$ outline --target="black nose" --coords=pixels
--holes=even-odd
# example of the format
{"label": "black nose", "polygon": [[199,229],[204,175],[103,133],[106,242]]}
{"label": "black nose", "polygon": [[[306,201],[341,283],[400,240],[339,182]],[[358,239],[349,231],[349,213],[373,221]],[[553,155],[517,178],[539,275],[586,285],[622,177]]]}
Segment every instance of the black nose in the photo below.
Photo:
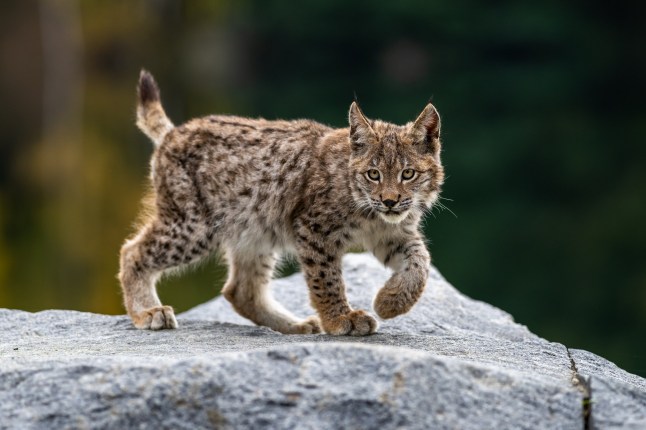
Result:
{"label": "black nose", "polygon": [[395,200],[387,199],[382,201],[385,206],[389,208],[393,208],[397,203]]}

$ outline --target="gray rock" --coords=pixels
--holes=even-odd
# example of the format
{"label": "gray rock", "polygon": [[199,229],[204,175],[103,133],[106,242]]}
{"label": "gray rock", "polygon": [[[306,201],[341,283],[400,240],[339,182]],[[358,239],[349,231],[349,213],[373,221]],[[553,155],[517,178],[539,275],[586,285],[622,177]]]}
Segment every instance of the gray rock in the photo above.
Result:
{"label": "gray rock", "polygon": [[[225,300],[218,298],[177,316],[181,327],[174,331],[142,331],[134,329],[126,316],[109,316],[70,311],[47,311],[35,313],[0,309],[0,428],[349,428],[567,429],[584,427],[583,402],[587,392],[579,381],[591,376],[592,419],[597,428],[643,428],[646,382],[585,351],[572,350],[537,337],[501,310],[463,296],[433,270],[425,294],[409,314],[381,323],[379,334],[363,338],[333,337],[325,335],[287,336],[253,325],[236,315]],[[345,256],[344,267],[349,298],[353,306],[371,310],[370,300],[389,275],[371,256],[359,254]],[[275,298],[302,317],[312,314],[301,274],[272,282]]]}
{"label": "gray rock", "polygon": [[646,380],[635,375],[626,372],[610,362],[589,352],[575,349],[570,351],[579,373],[587,382],[590,387],[590,404],[592,415],[592,428],[605,429],[621,429],[642,430],[646,429]]}

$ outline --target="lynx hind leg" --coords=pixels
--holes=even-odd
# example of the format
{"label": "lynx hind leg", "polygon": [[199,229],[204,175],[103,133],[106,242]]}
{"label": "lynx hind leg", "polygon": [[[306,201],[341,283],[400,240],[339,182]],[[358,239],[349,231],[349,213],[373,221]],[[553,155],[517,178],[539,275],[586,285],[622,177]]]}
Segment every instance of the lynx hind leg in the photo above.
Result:
{"label": "lynx hind leg", "polygon": [[224,296],[238,313],[258,325],[266,326],[272,329],[285,334],[312,334],[321,332],[320,323],[317,316],[311,316],[301,321],[273,299],[268,288],[276,259],[272,253],[245,256],[229,253],[228,257],[229,263],[229,276],[222,292]]}
{"label": "lynx hind leg", "polygon": [[[210,252],[213,234],[206,228],[195,223],[171,223],[155,220],[142,229],[137,236],[126,242],[121,251],[119,279],[123,290],[125,307],[135,326],[140,329],[173,329],[178,327],[172,307],[162,305],[156,291],[155,283],[164,272],[198,261]],[[185,232],[192,231],[190,235]]]}

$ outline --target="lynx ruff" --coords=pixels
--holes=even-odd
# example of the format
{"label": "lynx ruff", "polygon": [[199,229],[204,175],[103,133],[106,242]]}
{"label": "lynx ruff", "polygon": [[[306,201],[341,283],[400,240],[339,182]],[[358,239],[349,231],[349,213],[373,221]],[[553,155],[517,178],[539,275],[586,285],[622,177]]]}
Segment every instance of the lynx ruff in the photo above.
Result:
{"label": "lynx ruff", "polygon": [[[137,329],[170,329],[178,327],[173,308],[162,305],[154,286],[161,275],[201,260],[219,250],[228,261],[228,277],[222,293],[240,315],[256,323],[286,334],[328,333],[334,335],[368,335],[377,331],[377,320],[364,310],[353,310],[346,298],[341,263],[346,248],[360,246],[369,250],[394,273],[374,298],[374,312],[384,320],[408,312],[425,289],[431,259],[419,230],[421,217],[438,200],[445,173],[440,160],[440,118],[435,107],[429,103],[415,121],[400,126],[377,120],[369,120],[354,102],[349,109],[349,128],[334,129],[310,120],[272,121],[221,115],[206,116],[175,127],[163,110],[157,84],[150,74],[142,70],[138,85],[137,125],[154,143],[150,177],[152,184],[148,215],[138,232],[125,242],[121,250],[119,275],[126,309]],[[279,252],[295,253],[304,273],[312,305],[318,314],[301,321],[273,299],[268,287]]]}

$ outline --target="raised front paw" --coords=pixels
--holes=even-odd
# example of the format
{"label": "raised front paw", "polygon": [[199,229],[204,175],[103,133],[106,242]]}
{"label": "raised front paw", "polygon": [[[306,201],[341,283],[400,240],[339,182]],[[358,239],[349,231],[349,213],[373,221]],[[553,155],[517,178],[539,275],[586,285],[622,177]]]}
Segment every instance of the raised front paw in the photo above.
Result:
{"label": "raised front paw", "polygon": [[174,329],[178,327],[178,324],[174,314],[173,308],[169,306],[159,306],[140,311],[131,315],[134,324],[136,328],[141,329],[161,330],[162,329]]}
{"label": "raised front paw", "polygon": [[355,310],[336,318],[323,321],[323,327],[326,333],[333,335],[340,335],[363,336],[375,333],[378,327],[376,319],[366,312],[362,310]]}
{"label": "raised front paw", "polygon": [[408,312],[418,300],[424,290],[425,284],[424,282],[410,280],[403,276],[395,274],[378,293],[375,298],[373,304],[373,308],[379,317],[385,319],[389,319]]}

